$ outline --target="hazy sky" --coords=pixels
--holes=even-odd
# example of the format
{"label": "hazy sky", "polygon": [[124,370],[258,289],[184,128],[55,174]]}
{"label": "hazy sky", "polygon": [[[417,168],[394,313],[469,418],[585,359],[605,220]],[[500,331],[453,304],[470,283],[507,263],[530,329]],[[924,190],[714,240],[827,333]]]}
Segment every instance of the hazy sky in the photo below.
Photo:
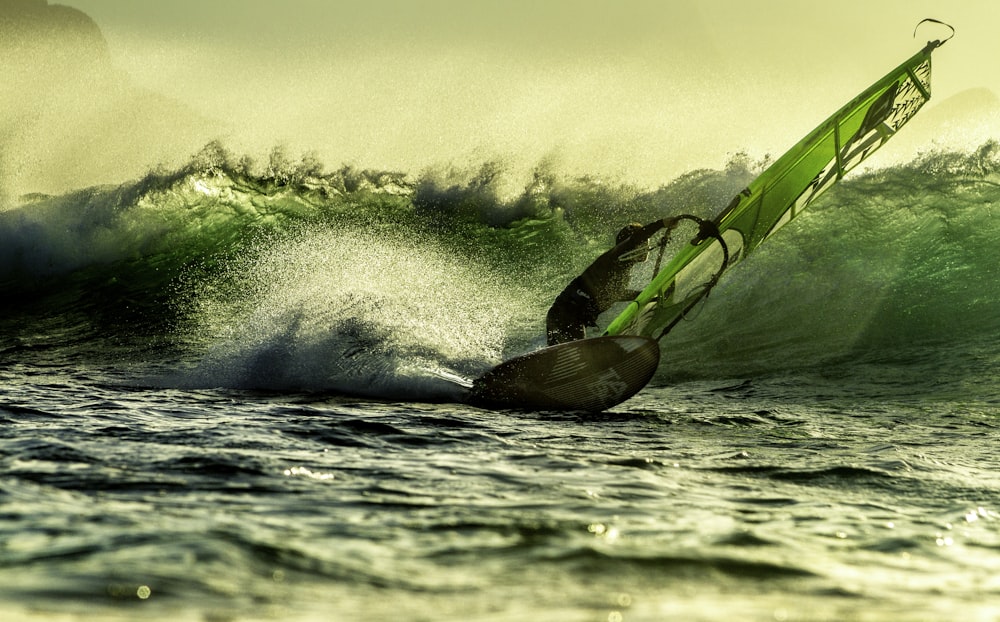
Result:
{"label": "hazy sky", "polygon": [[470,162],[500,156],[531,163],[548,158],[571,172],[606,174],[655,185],[693,168],[721,166],[734,151],[777,155],[860,90],[945,30],[925,25],[913,39],[913,27],[925,16],[950,22],[959,34],[935,55],[934,104],[967,89],[985,87],[1000,93],[1000,72],[983,64],[1000,58],[995,26],[1000,10],[994,0],[841,0],[833,4],[790,0],[501,0],[171,0],[167,3],[130,0],[62,0],[92,16],[107,38],[114,63],[141,85],[181,101],[219,123],[219,136],[241,150],[263,150],[281,142],[294,151],[316,151],[332,168],[346,162],[367,167],[413,170],[433,164]]}

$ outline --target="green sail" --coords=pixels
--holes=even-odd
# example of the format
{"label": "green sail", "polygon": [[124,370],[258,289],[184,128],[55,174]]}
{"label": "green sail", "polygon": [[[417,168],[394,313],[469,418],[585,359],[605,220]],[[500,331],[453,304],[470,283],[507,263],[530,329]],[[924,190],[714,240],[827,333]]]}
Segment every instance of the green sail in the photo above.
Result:
{"label": "green sail", "polygon": [[687,245],[663,266],[650,283],[606,328],[606,335],[631,334],[660,338],[676,324],[683,315],[708,293],[723,271],[757,248],[765,239],[795,217],[820,195],[889,140],[930,99],[931,53],[944,42],[933,41],[844,106],[778,159],[736,197],[713,221],[725,245],[713,237]]}

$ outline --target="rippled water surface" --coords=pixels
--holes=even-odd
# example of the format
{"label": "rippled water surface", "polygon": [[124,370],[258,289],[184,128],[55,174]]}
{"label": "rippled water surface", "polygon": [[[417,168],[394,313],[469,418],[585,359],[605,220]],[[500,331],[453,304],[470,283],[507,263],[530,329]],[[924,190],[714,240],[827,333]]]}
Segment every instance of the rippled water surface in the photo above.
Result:
{"label": "rippled water surface", "polygon": [[612,412],[591,416],[527,412],[489,412],[459,405],[366,401],[327,396],[129,388],[95,371],[23,367],[3,375],[0,499],[0,597],[12,619],[45,620],[86,613],[108,619],[557,619],[576,620],[737,619],[991,619],[1000,613],[1000,499],[994,404],[948,395],[903,395],[890,383],[869,382],[862,390],[843,390],[844,379],[815,374],[740,381],[701,381],[651,388]]}

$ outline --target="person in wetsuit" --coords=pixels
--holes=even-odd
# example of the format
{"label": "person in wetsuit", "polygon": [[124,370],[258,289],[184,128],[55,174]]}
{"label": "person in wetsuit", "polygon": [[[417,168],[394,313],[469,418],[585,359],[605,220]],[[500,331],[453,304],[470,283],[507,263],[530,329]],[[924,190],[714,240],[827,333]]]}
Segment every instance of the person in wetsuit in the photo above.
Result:
{"label": "person in wetsuit", "polygon": [[587,326],[595,326],[599,315],[617,302],[635,298],[639,292],[629,289],[631,270],[633,266],[646,260],[648,253],[648,239],[668,224],[668,220],[660,220],[644,226],[637,223],[629,224],[618,233],[615,246],[600,256],[579,276],[574,279],[555,300],[548,312],[546,322],[548,346],[585,338]]}

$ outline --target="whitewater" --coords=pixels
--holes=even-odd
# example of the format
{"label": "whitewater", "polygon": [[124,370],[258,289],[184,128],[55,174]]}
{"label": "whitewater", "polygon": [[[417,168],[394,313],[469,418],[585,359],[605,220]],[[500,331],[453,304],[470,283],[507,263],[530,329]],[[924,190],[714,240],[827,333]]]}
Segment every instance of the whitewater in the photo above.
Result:
{"label": "whitewater", "polygon": [[663,361],[651,385],[621,406],[597,415],[483,410],[460,403],[461,393],[442,373],[473,377],[504,359],[543,345],[545,310],[564,285],[608,246],[621,224],[688,212],[712,217],[767,164],[739,154],[722,170],[694,170],[652,191],[596,176],[567,178],[543,164],[522,180],[498,160],[413,174],[343,168],[330,172],[311,155],[297,159],[278,149],[259,162],[212,143],[188,163],[125,184],[22,197],[0,213],[0,592],[4,620],[373,620],[710,620],[990,620],[1000,616],[1000,465],[996,454],[1000,317],[996,207],[1000,198],[1000,149],[991,141],[973,150],[928,152],[910,162],[854,173],[723,278],[700,311],[662,340]]}

